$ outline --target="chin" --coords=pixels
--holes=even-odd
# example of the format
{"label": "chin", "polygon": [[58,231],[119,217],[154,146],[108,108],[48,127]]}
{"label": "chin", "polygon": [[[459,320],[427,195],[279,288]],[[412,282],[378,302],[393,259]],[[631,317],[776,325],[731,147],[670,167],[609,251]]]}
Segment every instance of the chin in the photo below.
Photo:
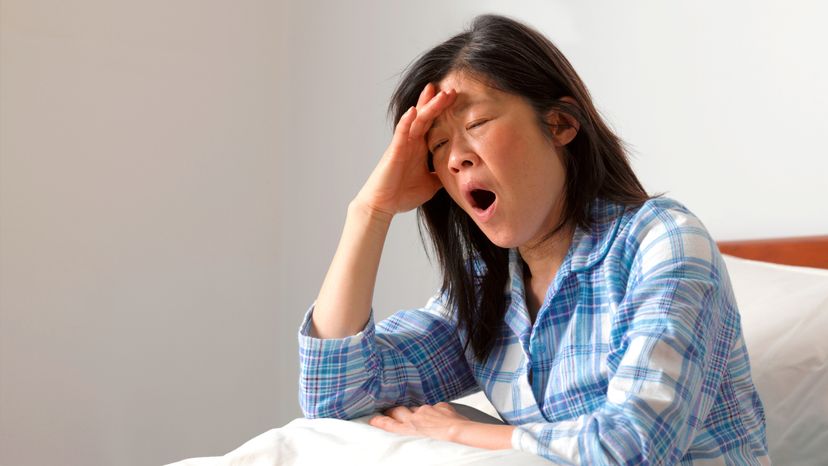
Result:
{"label": "chin", "polygon": [[517,237],[511,232],[492,232],[482,227],[481,230],[492,243],[499,247],[507,249],[518,247],[521,243]]}

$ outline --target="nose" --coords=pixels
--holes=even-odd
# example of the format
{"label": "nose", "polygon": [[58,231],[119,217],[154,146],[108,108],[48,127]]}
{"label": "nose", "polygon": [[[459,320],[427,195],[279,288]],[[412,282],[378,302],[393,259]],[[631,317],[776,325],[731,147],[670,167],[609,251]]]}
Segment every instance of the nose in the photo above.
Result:
{"label": "nose", "polygon": [[461,170],[470,168],[477,164],[479,160],[477,155],[472,151],[461,145],[453,147],[449,156],[448,167],[451,173],[455,174],[460,173]]}

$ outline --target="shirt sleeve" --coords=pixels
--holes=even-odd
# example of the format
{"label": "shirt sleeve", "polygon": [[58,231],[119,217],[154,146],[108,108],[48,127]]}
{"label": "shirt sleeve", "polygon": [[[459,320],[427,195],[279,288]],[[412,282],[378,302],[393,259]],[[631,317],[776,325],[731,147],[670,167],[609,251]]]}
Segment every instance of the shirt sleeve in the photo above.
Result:
{"label": "shirt sleeve", "polygon": [[313,306],[307,311],[299,330],[299,360],[300,364],[299,393],[300,406],[306,418],[329,418],[352,419],[395,406],[403,405],[410,406],[449,401],[479,389],[464,353],[455,325],[444,317],[442,301],[438,295],[430,299],[425,308],[400,311],[375,326],[373,308],[364,329],[355,335],[339,339],[321,339],[310,336],[311,321]]}
{"label": "shirt sleeve", "polygon": [[610,351],[607,363],[609,375],[606,401],[594,411],[567,421],[552,423],[530,423],[517,426],[512,437],[513,448],[530,452],[562,464],[673,464],[680,460],[705,422],[716,399],[731,351],[739,338],[739,319],[728,280],[715,244],[699,221],[687,212],[661,211],[628,237],[626,247],[638,248],[628,259],[630,273],[624,298],[611,316]]}

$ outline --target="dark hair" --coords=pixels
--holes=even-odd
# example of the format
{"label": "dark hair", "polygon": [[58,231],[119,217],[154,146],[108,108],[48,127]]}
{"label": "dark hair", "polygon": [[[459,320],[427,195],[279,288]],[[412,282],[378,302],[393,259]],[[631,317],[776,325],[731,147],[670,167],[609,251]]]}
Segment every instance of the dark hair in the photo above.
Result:
{"label": "dark hair", "polygon": [[[475,18],[468,29],[426,52],[410,65],[393,95],[389,108],[395,125],[409,107],[416,105],[420,93],[427,83],[437,83],[451,72],[462,71],[496,89],[524,97],[537,113],[539,124],[547,131],[543,116],[554,110],[569,114],[579,122],[580,127],[574,139],[562,148],[566,176],[561,223],[546,236],[550,238],[561,228],[568,225],[590,228],[592,223],[590,212],[594,200],[598,197],[628,205],[638,205],[647,200],[648,196],[629,164],[622,141],[608,128],[593,105],[589,93],[569,62],[549,40],[537,31],[512,19],[495,15],[482,15]],[[487,359],[503,324],[507,305],[503,292],[508,278],[508,250],[493,244],[466,213],[441,189],[417,210],[421,228],[426,227],[442,270],[442,291],[448,298],[447,309],[457,309],[458,323],[467,333],[466,350],[470,344],[478,361],[483,362]],[[571,96],[578,104],[573,105],[558,99]]]}

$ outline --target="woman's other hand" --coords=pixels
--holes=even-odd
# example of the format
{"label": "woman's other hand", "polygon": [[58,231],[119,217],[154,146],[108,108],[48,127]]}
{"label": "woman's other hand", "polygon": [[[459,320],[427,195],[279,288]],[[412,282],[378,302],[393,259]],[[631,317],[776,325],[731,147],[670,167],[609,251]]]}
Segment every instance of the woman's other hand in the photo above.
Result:
{"label": "woman's other hand", "polygon": [[375,212],[389,217],[414,209],[430,199],[440,189],[441,184],[436,174],[429,171],[427,163],[428,150],[424,136],[431,126],[435,118],[454,102],[457,93],[453,90],[436,92],[435,86],[431,82],[424,87],[419,97],[416,107],[411,107],[401,118],[396,126],[392,140],[381,159],[360,191],[354,201]]}
{"label": "woman's other hand", "polygon": [[441,402],[434,405],[424,405],[412,408],[404,406],[398,406],[384,411],[382,415],[375,416],[368,421],[370,425],[386,431],[403,435],[424,436],[446,441],[455,441],[457,431],[466,423],[471,423],[470,419],[459,414],[449,403]]}
{"label": "woman's other hand", "polygon": [[384,411],[384,415],[373,416],[369,421],[369,425],[394,433],[405,435],[421,436],[468,445],[474,447],[495,450],[512,449],[512,437],[516,427],[509,425],[495,425],[472,421],[468,418],[459,414],[449,403],[443,402],[432,405],[425,405],[413,408],[398,406]]}

